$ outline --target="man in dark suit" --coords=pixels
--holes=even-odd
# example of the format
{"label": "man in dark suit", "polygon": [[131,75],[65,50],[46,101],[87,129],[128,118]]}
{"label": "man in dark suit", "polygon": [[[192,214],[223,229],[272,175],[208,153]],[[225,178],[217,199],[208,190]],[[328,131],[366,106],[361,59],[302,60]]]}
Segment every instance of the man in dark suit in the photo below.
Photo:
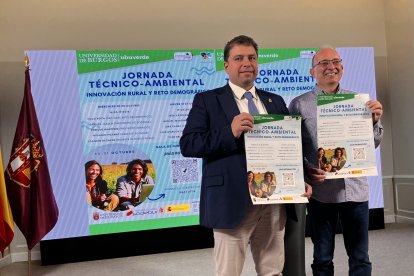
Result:
{"label": "man in dark suit", "polygon": [[284,233],[286,217],[285,205],[278,204],[264,205],[252,205],[247,184],[247,168],[243,133],[253,129],[253,116],[249,114],[248,100],[245,95],[246,91],[251,93],[258,112],[262,114],[289,114],[288,110],[282,97],[255,88],[254,84],[258,71],[258,47],[254,40],[246,36],[237,36],[227,43],[224,50],[224,68],[229,77],[229,83],[223,87],[198,94],[194,97],[193,106],[188,115],[187,122],[180,140],[180,145],[183,156],[203,158],[202,179],[200,205],[200,224],[213,229],[215,242],[214,253],[216,275],[240,275],[242,271],[246,252],[249,241],[258,275],[280,275],[283,269],[284,259]]}

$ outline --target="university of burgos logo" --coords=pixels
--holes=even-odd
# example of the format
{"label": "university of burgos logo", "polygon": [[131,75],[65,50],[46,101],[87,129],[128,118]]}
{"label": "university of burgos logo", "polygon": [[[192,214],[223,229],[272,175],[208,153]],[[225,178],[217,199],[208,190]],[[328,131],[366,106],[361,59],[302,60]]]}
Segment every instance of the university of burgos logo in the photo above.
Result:
{"label": "university of burgos logo", "polygon": [[206,60],[211,58],[212,56],[213,55],[209,52],[204,52],[200,53],[200,54],[203,60]]}

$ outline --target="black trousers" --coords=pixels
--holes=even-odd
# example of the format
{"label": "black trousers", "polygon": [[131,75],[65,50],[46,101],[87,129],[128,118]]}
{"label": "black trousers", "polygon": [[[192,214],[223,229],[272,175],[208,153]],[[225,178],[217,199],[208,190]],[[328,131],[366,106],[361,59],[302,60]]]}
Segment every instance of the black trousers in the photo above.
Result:
{"label": "black trousers", "polygon": [[306,214],[306,204],[295,204],[295,207],[298,220],[297,222],[287,216],[285,231],[285,263],[283,273],[284,276],[306,276],[305,261],[305,236]]}

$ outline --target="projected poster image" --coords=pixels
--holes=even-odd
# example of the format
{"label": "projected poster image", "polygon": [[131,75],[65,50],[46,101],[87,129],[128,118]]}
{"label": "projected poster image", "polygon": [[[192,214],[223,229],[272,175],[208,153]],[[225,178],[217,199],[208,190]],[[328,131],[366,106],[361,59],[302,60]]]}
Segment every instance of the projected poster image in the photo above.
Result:
{"label": "projected poster image", "polygon": [[210,89],[214,84],[209,81],[210,75],[215,72],[214,52],[201,50],[185,51],[78,51],[77,58],[83,150],[87,160],[100,159],[104,170],[103,177],[108,177],[109,196],[117,206],[110,211],[90,205],[88,217],[91,235],[124,231],[145,230],[198,224],[198,211],[200,188],[200,173],[201,163],[196,159],[186,159],[181,156],[178,143],[194,94]]}
{"label": "projected poster image", "polygon": [[[87,211],[91,234],[100,234],[127,231],[132,231],[138,229],[152,229],[163,228],[165,223],[173,224],[177,218],[189,224],[189,220],[182,217],[199,218],[193,214],[198,212],[198,199],[190,200],[185,198],[193,198],[198,191],[191,183],[199,182],[199,168],[200,164],[197,159],[172,159],[166,158],[168,165],[163,171],[171,171],[167,179],[172,181],[170,187],[168,182],[159,183],[155,165],[149,156],[132,146],[115,144],[99,147],[88,155],[87,158],[94,158],[98,160],[90,160],[85,163],[85,174],[88,206]],[[89,188],[88,184],[93,178],[97,186],[100,181],[100,190]],[[91,200],[95,194],[95,201]]]}
{"label": "projected poster image", "polygon": [[[48,157],[49,168],[54,192],[60,212],[59,219],[55,227],[44,239],[54,239],[195,225],[199,225],[199,203],[201,183],[201,159],[182,157],[179,142],[195,94],[225,85],[229,79],[224,69],[224,58],[222,49],[184,49],[180,50],[155,50],[27,51],[31,64],[32,93]],[[259,70],[255,84],[258,88],[281,95],[287,104],[295,97],[313,89],[315,82],[309,73],[312,57],[316,49],[308,48],[289,49],[259,49]],[[366,93],[375,98],[375,83],[374,56],[372,48],[337,48],[347,69],[340,84],[345,89]],[[370,182],[370,208],[383,207],[381,177],[371,177]],[[280,185],[262,184],[261,195],[277,193]],[[263,181],[266,170],[253,171],[257,185]],[[283,181],[283,176],[270,169],[272,181],[276,183]],[[135,159],[146,163],[128,169],[128,164]],[[325,155],[330,163],[334,148],[325,148]],[[133,188],[125,184],[134,178],[138,184]],[[62,168],[62,157],[71,177]],[[343,156],[351,154],[348,149]],[[128,199],[129,193],[135,197]],[[378,168],[381,176],[380,162]]]}
{"label": "projected poster image", "polygon": [[[156,176],[154,167],[150,159],[140,159],[136,158],[126,163],[115,161],[101,165],[98,161],[94,160],[86,161],[85,166],[86,190],[86,198],[91,210],[94,211],[94,220],[96,220],[96,209],[112,212],[125,211],[129,211],[128,215],[132,214],[133,210],[148,198],[154,188]],[[106,153],[114,152],[112,149]],[[130,151],[135,153],[135,150]]]}

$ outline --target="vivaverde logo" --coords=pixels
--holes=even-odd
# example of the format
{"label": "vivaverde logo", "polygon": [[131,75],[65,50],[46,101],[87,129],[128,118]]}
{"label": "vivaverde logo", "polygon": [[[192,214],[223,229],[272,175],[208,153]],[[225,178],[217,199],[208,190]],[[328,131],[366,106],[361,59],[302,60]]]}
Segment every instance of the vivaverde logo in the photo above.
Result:
{"label": "vivaverde logo", "polygon": [[323,95],[318,95],[317,100],[317,105],[319,106],[333,103],[351,99],[355,98],[355,94],[325,94]]}
{"label": "vivaverde logo", "polygon": [[[258,63],[263,64],[271,62],[286,60],[295,58],[310,59],[312,58],[315,52],[316,54],[317,48],[303,48],[285,49],[281,49],[275,48],[277,49],[262,48],[264,49],[259,49],[258,54]],[[216,59],[216,71],[224,70],[224,54],[222,49],[215,49]]]}
{"label": "vivaverde logo", "polygon": [[266,123],[274,121],[291,120],[300,120],[301,118],[301,116],[297,115],[283,115],[265,114],[267,115],[261,114],[263,115],[254,115],[254,123],[257,124]]}

